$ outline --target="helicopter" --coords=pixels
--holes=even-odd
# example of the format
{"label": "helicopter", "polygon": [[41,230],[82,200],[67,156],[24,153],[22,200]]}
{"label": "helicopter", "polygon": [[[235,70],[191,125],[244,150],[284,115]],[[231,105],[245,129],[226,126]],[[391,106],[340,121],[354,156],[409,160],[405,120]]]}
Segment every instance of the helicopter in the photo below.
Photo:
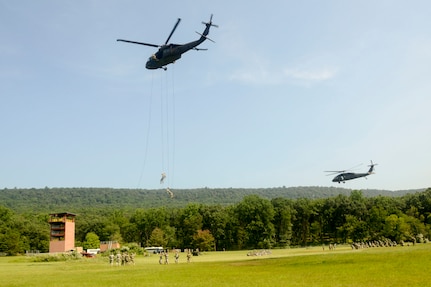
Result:
{"label": "helicopter", "polygon": [[201,36],[198,40],[183,44],[168,44],[171,37],[182,19],[178,18],[177,21],[167,39],[163,45],[159,45],[141,42],[139,42],[121,39],[117,39],[117,41],[125,42],[129,43],[142,45],[160,48],[157,52],[150,56],[146,64],[146,69],[157,69],[161,68],[167,70],[167,65],[173,63],[177,60],[180,59],[182,54],[192,49],[197,50],[208,50],[206,49],[195,48],[206,40],[214,41],[207,37],[211,26],[216,27],[219,26],[212,23],[212,19],[213,15],[211,14],[209,22],[202,22],[206,27],[202,34],[197,32],[195,32]]}
{"label": "helicopter", "polygon": [[364,173],[360,173],[346,172],[352,169],[339,171],[324,171],[331,173],[327,175],[339,174],[333,178],[332,182],[336,182],[340,183],[341,182],[345,183],[345,181],[354,179],[362,177],[366,177],[374,173],[374,166],[378,164],[376,164],[371,161],[368,172]]}

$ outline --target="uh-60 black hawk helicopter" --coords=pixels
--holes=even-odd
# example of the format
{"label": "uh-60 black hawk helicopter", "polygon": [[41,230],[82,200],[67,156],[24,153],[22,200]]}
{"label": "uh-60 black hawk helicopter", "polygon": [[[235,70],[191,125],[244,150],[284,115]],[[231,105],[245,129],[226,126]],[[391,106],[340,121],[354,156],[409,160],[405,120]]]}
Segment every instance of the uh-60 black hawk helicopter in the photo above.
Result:
{"label": "uh-60 black hawk helicopter", "polygon": [[345,181],[354,179],[362,177],[366,177],[365,178],[369,175],[373,174],[375,164],[371,161],[371,164],[368,166],[370,167],[367,173],[360,173],[346,172],[354,168],[352,168],[347,170],[337,171],[324,171],[331,173],[327,175],[339,174],[338,175],[334,177],[332,181],[340,183],[341,182],[345,183]]}
{"label": "uh-60 black hawk helicopter", "polygon": [[198,40],[191,42],[183,44],[168,44],[169,41],[181,20],[179,17],[167,39],[163,45],[159,45],[141,42],[119,39],[116,40],[118,41],[148,46],[160,48],[157,52],[150,57],[146,63],[146,69],[157,69],[161,68],[165,70],[167,65],[174,62],[179,59],[180,59],[182,54],[192,49],[197,50],[208,50],[204,49],[195,48],[207,39],[213,42],[212,40],[207,37],[211,26],[218,27],[218,26],[212,23],[212,19],[213,15],[211,13],[210,22],[202,22],[206,27],[202,34],[197,32],[201,36]]}

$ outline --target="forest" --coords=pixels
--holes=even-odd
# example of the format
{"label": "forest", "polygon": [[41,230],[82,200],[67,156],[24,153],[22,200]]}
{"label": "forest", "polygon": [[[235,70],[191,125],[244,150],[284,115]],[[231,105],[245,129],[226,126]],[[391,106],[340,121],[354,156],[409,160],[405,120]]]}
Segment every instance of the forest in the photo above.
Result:
{"label": "forest", "polygon": [[204,203],[190,200],[182,205],[137,205],[135,197],[133,204],[127,205],[128,199],[122,199],[121,204],[116,205],[115,200],[102,193],[95,197],[94,203],[77,199],[81,204],[67,206],[68,197],[47,200],[46,204],[25,195],[25,190],[15,190],[15,200],[2,198],[0,202],[0,253],[8,255],[21,254],[28,250],[49,251],[49,232],[48,217],[51,212],[71,212],[77,214],[75,232],[76,246],[86,246],[91,241],[118,241],[122,243],[132,243],[141,246],[163,246],[167,248],[198,248],[202,250],[237,250],[261,248],[284,248],[290,246],[303,246],[339,243],[363,242],[381,240],[421,242],[427,241],[431,233],[431,189],[392,196],[383,195],[365,196],[363,191],[352,190],[347,194],[341,193],[331,196],[290,198],[281,196],[269,198],[257,193],[246,194],[237,202],[214,202],[210,199]]}
{"label": "forest", "polygon": [[[87,208],[98,209],[118,209],[133,210],[137,208],[167,207],[172,208],[184,207],[191,202],[210,205],[229,205],[238,203],[247,195],[257,195],[265,199],[282,198],[298,199],[303,198],[326,198],[341,195],[349,195],[352,190],[343,188],[309,186],[311,187],[285,187],[263,188],[215,188],[181,189],[171,189],[174,195],[172,200],[165,190],[159,189],[150,190],[144,189],[85,188],[51,188],[47,187],[40,189],[21,189],[17,188],[0,190],[0,204],[19,213],[24,213],[30,210],[34,212],[58,212],[69,211],[75,213]],[[363,196],[368,197],[380,195],[394,197],[425,190],[402,190],[398,191],[378,190],[362,190]]]}

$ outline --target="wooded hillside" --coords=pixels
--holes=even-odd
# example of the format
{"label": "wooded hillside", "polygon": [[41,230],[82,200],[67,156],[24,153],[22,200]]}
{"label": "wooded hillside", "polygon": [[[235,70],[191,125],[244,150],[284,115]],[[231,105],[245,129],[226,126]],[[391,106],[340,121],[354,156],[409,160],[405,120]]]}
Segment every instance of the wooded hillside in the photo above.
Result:
{"label": "wooded hillside", "polygon": [[416,192],[412,191],[393,192],[381,191],[353,191],[336,188],[303,187],[297,188],[247,189],[217,189],[175,190],[173,199],[163,190],[134,190],[74,188],[18,189],[5,189],[0,191],[0,254],[18,254],[30,250],[48,251],[50,233],[47,214],[55,212],[71,212],[76,214],[75,246],[89,246],[100,241],[116,241],[135,244],[135,246],[162,246],[170,248],[197,248],[204,250],[268,248],[315,244],[349,243],[356,242],[363,244],[391,244],[406,241],[428,242],[431,235],[431,189]]}
{"label": "wooded hillside", "polygon": [[[329,187],[282,187],[254,189],[240,188],[233,188],[215,189],[211,188],[189,189],[172,189],[173,198],[163,189],[156,190],[134,189],[90,188],[55,188],[33,189],[6,189],[0,190],[0,204],[19,213],[26,212],[61,212],[66,211],[75,212],[89,208],[100,209],[110,208],[121,209],[128,209],[160,207],[184,207],[189,203],[229,205],[240,202],[245,196],[254,195],[267,199],[280,198],[294,199],[303,198],[315,199],[332,197],[339,195],[349,195],[352,190],[343,188]],[[384,196],[395,197],[426,190],[405,190],[399,191],[377,190],[362,190],[364,197]]]}

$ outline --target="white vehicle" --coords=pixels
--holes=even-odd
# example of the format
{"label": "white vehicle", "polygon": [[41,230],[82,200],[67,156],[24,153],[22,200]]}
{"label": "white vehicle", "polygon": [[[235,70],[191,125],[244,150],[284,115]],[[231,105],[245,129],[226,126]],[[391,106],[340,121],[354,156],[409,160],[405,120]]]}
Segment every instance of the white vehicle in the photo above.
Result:
{"label": "white vehicle", "polygon": [[100,253],[100,248],[96,248],[98,249],[87,249],[86,253],[87,251],[87,253],[96,255],[96,254]]}
{"label": "white vehicle", "polygon": [[147,252],[155,254],[160,253],[164,250],[163,247],[146,247],[144,248]]}

